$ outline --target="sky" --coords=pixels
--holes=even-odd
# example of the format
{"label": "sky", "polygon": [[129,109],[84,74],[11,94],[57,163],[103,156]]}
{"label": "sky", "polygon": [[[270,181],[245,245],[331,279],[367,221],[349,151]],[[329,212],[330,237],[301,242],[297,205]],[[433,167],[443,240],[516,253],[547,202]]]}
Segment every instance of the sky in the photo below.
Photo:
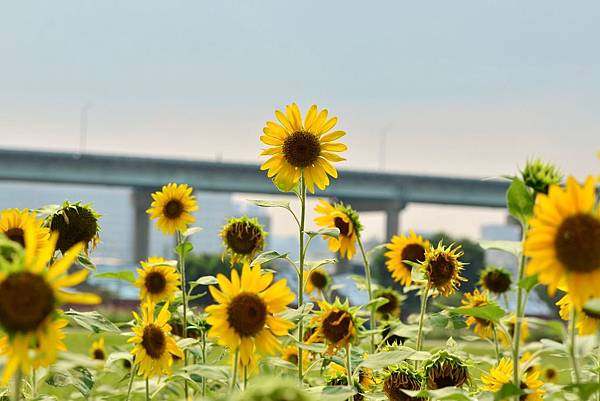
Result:
{"label": "sky", "polygon": [[[0,15],[0,147],[79,151],[82,109],[88,109],[86,151],[208,160],[259,162],[261,128],[276,110],[295,100],[304,110],[314,102],[339,117],[339,128],[349,132],[344,141],[350,147],[340,168],[475,177],[490,177],[515,173],[528,157],[538,156],[556,162],[564,172],[581,178],[600,169],[596,154],[600,147],[600,54],[598,50],[600,3],[593,1],[386,1],[370,2],[348,1],[114,1],[75,0],[48,2],[5,2]],[[505,221],[504,213],[493,210],[410,205],[402,215],[402,227],[431,231],[442,229],[458,234],[476,236],[480,223]],[[382,215],[365,216],[375,227],[373,234],[381,232]],[[275,228],[285,233],[290,227],[282,218],[276,218]]]}

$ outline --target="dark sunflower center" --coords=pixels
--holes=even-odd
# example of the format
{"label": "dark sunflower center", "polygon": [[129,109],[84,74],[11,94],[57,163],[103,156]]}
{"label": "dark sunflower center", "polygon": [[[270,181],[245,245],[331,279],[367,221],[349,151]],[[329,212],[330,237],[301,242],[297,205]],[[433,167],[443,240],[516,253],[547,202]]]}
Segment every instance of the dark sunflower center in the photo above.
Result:
{"label": "dark sunflower center", "polygon": [[395,311],[398,306],[398,299],[392,294],[387,293],[389,294],[382,294],[381,297],[385,298],[389,301],[387,303],[378,307],[377,311],[384,314],[389,314]]}
{"label": "dark sunflower center", "polygon": [[95,349],[93,353],[93,358],[97,360],[104,360],[105,358],[105,354],[103,350],[101,349]]}
{"label": "dark sunflower center", "polygon": [[295,167],[304,168],[312,165],[317,161],[321,151],[321,146],[318,137],[311,133],[303,131],[297,131],[288,136],[284,141],[283,146],[283,154],[288,163]]}
{"label": "dark sunflower center", "polygon": [[291,364],[297,365],[299,361],[298,355],[294,354],[292,354],[288,356],[288,362],[293,363]]}
{"label": "dark sunflower center", "polygon": [[352,322],[351,316],[346,311],[331,311],[323,321],[322,328],[325,338],[332,343],[336,343],[349,336]]}
{"label": "dark sunflower center", "polygon": [[183,205],[180,200],[177,200],[173,199],[168,201],[164,207],[163,212],[163,213],[167,218],[172,219],[176,219],[180,217],[184,210],[184,209]]}
{"label": "dark sunflower center", "polygon": [[429,369],[427,380],[429,388],[432,389],[438,389],[448,387],[461,387],[466,381],[468,376],[468,372],[466,368],[461,366],[457,366],[450,363],[438,363]]}
{"label": "dark sunflower center", "polygon": [[256,251],[262,237],[262,233],[260,229],[252,224],[240,223],[235,223],[227,230],[226,235],[227,246],[235,253],[243,255],[249,255]]}
{"label": "dark sunflower center", "polygon": [[145,280],[145,286],[147,291],[152,294],[159,294],[163,292],[166,287],[167,281],[165,277],[161,272],[153,271],[146,275]]}
{"label": "dark sunflower center", "polygon": [[[404,260],[410,261],[415,263],[425,260],[425,249],[422,245],[418,244],[407,244],[403,249],[401,255],[401,261],[406,261]],[[403,263],[406,268],[411,272],[413,267],[406,263]]]}
{"label": "dark sunflower center", "polygon": [[64,208],[63,213],[54,215],[50,224],[51,231],[59,231],[59,238],[57,244],[57,248],[64,253],[74,245],[80,242],[87,244],[95,237],[98,231],[98,225],[96,216],[89,209],[79,206]]}
{"label": "dark sunflower center", "polygon": [[17,272],[9,275],[0,285],[0,323],[7,332],[11,333],[20,332],[22,333],[36,330],[39,326],[52,312],[55,306],[55,299],[53,290],[45,280],[39,275],[28,272]]}
{"label": "dark sunflower center", "polygon": [[570,271],[580,273],[588,273],[596,270],[600,268],[600,220],[588,214],[583,214],[574,215],[565,219],[559,227],[554,242],[557,257],[566,267]]}
{"label": "dark sunflower center", "polygon": [[227,309],[228,322],[240,337],[249,337],[254,336],[260,332],[264,327],[267,315],[267,308],[263,300],[257,294],[246,292],[242,292],[232,299]]}
{"label": "dark sunflower center", "polygon": [[345,222],[341,217],[335,217],[334,219],[334,223],[337,229],[338,228],[340,232],[340,235],[345,236],[349,235],[350,229],[350,224],[349,222]]}
{"label": "dark sunflower center", "polygon": [[550,368],[546,370],[545,375],[546,379],[550,381],[556,378],[557,374],[556,370],[552,368]]}
{"label": "dark sunflower center", "polygon": [[[519,401],[526,401],[529,394],[525,393],[526,394],[522,394],[519,398]],[[520,389],[523,390],[527,390],[528,388],[527,384],[523,382],[521,382],[520,385]]]}
{"label": "dark sunflower center", "polygon": [[312,285],[318,289],[322,289],[321,290],[325,288],[327,284],[327,278],[324,274],[320,272],[315,270],[310,275],[310,281]]}
{"label": "dark sunflower center", "polygon": [[149,356],[154,359],[158,359],[161,358],[165,351],[166,347],[166,338],[164,332],[158,327],[153,324],[150,324],[144,328],[142,339],[142,345]]}
{"label": "dark sunflower center", "polygon": [[486,273],[483,279],[484,284],[487,289],[495,293],[500,294],[507,292],[510,288],[511,282],[511,277],[507,274],[503,272],[497,271],[491,271]]}
{"label": "dark sunflower center", "polygon": [[24,231],[20,228],[11,228],[5,232],[5,235],[11,240],[18,243],[23,247],[25,246],[24,237]]}
{"label": "dark sunflower center", "polygon": [[402,372],[393,372],[384,382],[383,390],[390,401],[412,401],[423,400],[420,398],[410,397],[401,390],[417,391],[421,389],[421,383],[414,377]]}
{"label": "dark sunflower center", "polygon": [[431,260],[429,264],[429,277],[434,287],[438,288],[447,285],[451,281],[454,276],[455,272],[455,266],[453,262],[449,260],[443,255],[439,255],[436,259]]}

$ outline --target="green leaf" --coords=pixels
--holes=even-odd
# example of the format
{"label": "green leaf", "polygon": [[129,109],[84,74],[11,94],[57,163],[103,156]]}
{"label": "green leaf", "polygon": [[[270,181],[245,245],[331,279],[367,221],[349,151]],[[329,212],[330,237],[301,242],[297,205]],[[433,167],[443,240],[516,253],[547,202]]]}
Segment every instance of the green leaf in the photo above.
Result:
{"label": "green leaf", "polygon": [[359,365],[367,368],[376,369],[381,369],[389,366],[394,365],[406,360],[415,360],[420,361],[425,360],[431,356],[428,352],[416,351],[407,347],[401,347],[398,349],[393,351],[371,354]]}
{"label": "green leaf", "polygon": [[322,386],[318,387],[313,387],[306,390],[315,396],[315,399],[322,401],[345,401],[352,398],[356,392],[355,390],[346,386]]}
{"label": "green leaf", "polygon": [[281,254],[276,251],[267,251],[260,254],[251,262],[251,266],[254,266],[258,264],[262,265],[277,259],[283,259],[287,258],[288,254],[287,253],[283,254]]}
{"label": "green leaf", "polygon": [[121,333],[121,330],[113,323],[97,311],[85,312],[79,312],[72,309],[65,312],[65,316],[71,321],[87,330],[95,333],[106,332]]}
{"label": "green leaf", "polygon": [[57,372],[52,372],[46,380],[46,383],[55,387],[64,387],[70,385],[74,386],[86,399],[88,398],[94,385],[94,379],[92,373],[87,369],[83,367],[75,367],[75,368]]}
{"label": "green leaf", "polygon": [[451,319],[447,316],[441,313],[435,313],[431,315],[430,314],[429,320],[430,324],[434,327],[439,328],[446,328],[450,320]]}
{"label": "green leaf", "polygon": [[600,316],[600,298],[594,298],[589,301],[584,305],[583,309],[585,312],[595,316]]}
{"label": "green leaf", "polygon": [[193,246],[192,243],[188,242],[184,242],[178,245],[177,245],[175,249],[176,253],[182,256],[184,256],[189,253],[193,250]]}
{"label": "green leaf", "polygon": [[564,389],[566,391],[578,394],[581,401],[586,401],[593,395],[600,391],[600,383],[594,382],[587,382],[589,383],[572,384],[565,386]]}
{"label": "green leaf", "polygon": [[505,383],[498,392],[494,395],[494,401],[501,401],[509,399],[513,397],[519,396],[523,394],[523,391],[512,383]]}
{"label": "green leaf", "polygon": [[299,343],[295,340],[294,346],[296,346],[300,348],[317,354],[321,354],[325,352],[327,348],[325,344],[320,343],[309,344],[303,343]]}
{"label": "green leaf", "polygon": [[190,283],[190,290],[200,285],[208,286],[209,285],[216,285],[218,284],[218,280],[213,276],[207,275],[209,276],[203,276],[194,281]]}
{"label": "green leaf", "polygon": [[96,270],[96,266],[89,257],[87,254],[86,256],[83,252],[78,255],[77,263],[83,267],[89,270],[94,271]]}
{"label": "green leaf", "polygon": [[135,276],[134,272],[130,271],[120,271],[118,272],[108,272],[95,274],[94,277],[96,278],[113,279],[125,281],[130,283],[134,283],[135,281]]}
{"label": "green leaf", "polygon": [[479,241],[479,245],[484,249],[489,250],[498,250],[502,251],[507,252],[516,256],[516,257],[520,257],[522,250],[522,245],[521,241],[491,241],[483,240]]}
{"label": "green leaf", "polygon": [[184,238],[187,238],[196,234],[202,231],[204,229],[200,227],[190,227],[185,231],[182,234]]}
{"label": "green leaf", "polygon": [[452,324],[454,329],[460,329],[468,327],[465,321],[461,316],[453,315],[451,318]]}
{"label": "green leaf", "polygon": [[507,313],[494,302],[490,302],[492,303],[483,306],[471,307],[461,307],[455,308],[450,310],[450,313],[463,315],[464,316],[473,316],[473,317],[491,321],[496,323]]}
{"label": "green leaf", "polygon": [[309,271],[311,271],[318,268],[322,266],[333,264],[337,264],[338,261],[335,259],[325,259],[320,261],[312,262],[306,262],[305,264],[308,268]]}
{"label": "green leaf", "polygon": [[510,214],[525,224],[532,215],[533,214],[534,198],[534,193],[525,184],[522,180],[515,178],[510,185],[506,195],[508,209]]}
{"label": "green leaf", "polygon": [[525,277],[518,283],[519,287],[520,287],[524,289],[529,293],[538,283],[538,276],[539,275],[535,274],[534,275]]}
{"label": "green leaf", "polygon": [[282,208],[290,210],[290,202],[288,201],[279,201],[259,200],[249,200],[249,203],[250,202],[257,206],[262,207],[269,208],[271,207]]}
{"label": "green leaf", "polygon": [[228,367],[224,366],[220,366],[199,364],[193,364],[195,365],[190,365],[184,368],[185,371],[196,374],[203,377],[206,377],[207,379],[216,380],[228,381],[229,375],[229,371]]}
{"label": "green leaf", "polygon": [[323,228],[316,231],[309,231],[305,232],[309,237],[322,236],[326,237],[339,238],[340,230],[337,228]]}
{"label": "green leaf", "polygon": [[404,394],[405,393],[414,399],[430,399],[435,401],[439,400],[450,401],[473,401],[474,399],[470,397],[462,390],[458,388],[454,387],[446,387],[441,389],[433,390],[425,390],[427,389],[413,391],[409,390],[403,390]]}

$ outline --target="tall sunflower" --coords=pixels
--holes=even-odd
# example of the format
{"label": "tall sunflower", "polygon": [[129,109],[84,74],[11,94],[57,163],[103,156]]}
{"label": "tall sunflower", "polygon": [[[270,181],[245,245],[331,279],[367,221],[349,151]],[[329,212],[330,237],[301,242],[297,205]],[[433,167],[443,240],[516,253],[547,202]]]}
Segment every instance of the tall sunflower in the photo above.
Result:
{"label": "tall sunflower", "polygon": [[[493,335],[494,324],[492,321],[480,318],[469,316],[466,321],[467,326],[470,327],[474,325],[474,332],[482,338],[491,338]],[[465,293],[463,299],[461,302],[464,306],[473,308],[483,306],[490,304],[488,295],[486,291],[480,292],[477,288],[471,293]]]}
{"label": "tall sunflower", "polygon": [[[47,242],[50,236],[49,231],[46,227],[43,227],[43,220],[37,219],[36,214],[26,209],[18,209],[4,209],[0,214],[0,233],[3,233],[9,239],[25,247],[25,228],[31,228],[36,232],[35,236],[37,243],[37,249],[39,250],[43,248]],[[35,224],[29,224],[32,220]]]}
{"label": "tall sunflower", "polygon": [[279,186],[288,191],[292,189],[299,181],[303,175],[305,186],[313,194],[316,186],[323,191],[329,184],[329,176],[337,179],[337,172],[331,163],[346,160],[335,153],[341,152],[347,149],[346,145],[335,141],[345,135],[345,131],[331,131],[337,122],[337,117],[328,118],[328,113],[326,109],[319,111],[316,105],[311,105],[303,122],[299,107],[295,103],[286,106],[285,113],[278,110],[274,112],[278,122],[268,121],[263,129],[264,134],[260,138],[263,143],[272,147],[263,150],[261,154],[271,157],[261,166],[261,170],[267,170],[267,176],[272,177]]}
{"label": "tall sunflower", "polygon": [[222,239],[226,254],[229,255],[232,265],[239,262],[251,262],[256,255],[263,251],[265,243],[266,234],[262,226],[256,218],[249,218],[244,216],[237,218],[230,218],[221,230],[220,235]]}
{"label": "tall sunflower", "polygon": [[310,337],[307,342],[312,343],[326,342],[328,345],[327,354],[331,354],[353,342],[357,339],[357,330],[362,325],[363,321],[357,317],[358,308],[355,307],[351,308],[347,300],[343,305],[337,297],[333,304],[323,301],[317,301],[320,309],[317,315],[312,318],[311,324],[317,328]]}
{"label": "tall sunflower", "polygon": [[165,259],[161,257],[151,257],[146,261],[141,261],[142,268],[137,270],[139,276],[133,285],[140,289],[140,298],[143,302],[150,301],[154,303],[162,301],[172,301],[180,285],[180,275],[175,267],[166,263]]}
{"label": "tall sunflower", "polygon": [[84,243],[84,250],[87,254],[90,249],[95,249],[100,239],[99,235],[100,231],[99,220],[100,216],[91,206],[91,204],[84,204],[80,202],[73,203],[66,201],[60,206],[46,217],[45,224],[51,231],[55,231],[59,233],[59,238],[56,245],[59,250],[63,253],[78,243]]}
{"label": "tall sunflower", "polygon": [[229,347],[232,352],[236,350],[240,350],[240,362],[242,366],[247,366],[255,352],[273,355],[281,350],[281,346],[277,337],[287,335],[294,324],[274,315],[284,311],[289,303],[293,301],[294,296],[288,287],[285,279],[278,281],[271,285],[273,278],[273,273],[263,273],[259,264],[251,268],[249,264],[245,264],[242,269],[241,277],[234,268],[231,272],[231,281],[221,274],[216,277],[220,287],[210,286],[209,291],[217,303],[206,308],[208,315],[207,321],[211,326],[208,333],[209,337],[216,338],[219,344]]}
{"label": "tall sunflower", "polygon": [[427,278],[429,286],[435,289],[444,296],[448,296],[453,294],[463,281],[468,281],[459,275],[465,264],[458,259],[465,254],[461,249],[461,245],[454,247],[454,243],[448,246],[442,246],[441,240],[437,247],[428,249],[425,254],[425,259],[422,263],[422,268]]}
{"label": "tall sunflower", "polygon": [[[496,393],[500,391],[504,384],[510,383],[512,381],[513,371],[513,362],[507,358],[502,358],[498,364],[490,369],[489,374],[484,374],[480,377],[483,384],[482,389],[489,392]],[[525,401],[542,401],[544,392],[541,388],[543,382],[539,380],[540,372],[538,371],[530,371],[529,373],[525,372],[521,380],[521,389],[525,391],[525,394],[521,395],[520,400]],[[506,399],[502,401],[509,401]]]}
{"label": "tall sunflower", "polygon": [[[53,233],[44,247],[38,251],[38,237],[34,227],[25,227],[25,248],[22,263],[3,266],[0,272],[0,325],[8,337],[8,358],[2,378],[4,385],[19,368],[24,374],[28,374],[33,360],[41,361],[46,365],[55,361],[58,350],[63,349],[61,328],[65,325],[58,307],[65,303],[96,304],[100,302],[100,298],[94,294],[67,292],[63,289],[82,283],[90,272],[84,268],[70,275],[67,271],[84,247],[84,243],[79,243],[66,252],[62,258],[48,266],[54,252],[58,238],[58,233]],[[32,220],[29,225],[38,224]]]}
{"label": "tall sunflower", "polygon": [[480,272],[480,280],[479,284],[485,289],[490,292],[496,294],[503,294],[509,291],[512,283],[512,276],[510,272],[504,268],[492,266],[489,266]]}
{"label": "tall sunflower", "polygon": [[580,309],[588,299],[600,296],[600,212],[594,209],[596,201],[595,192],[595,180],[590,176],[581,187],[573,177],[569,177],[565,189],[554,185],[550,187],[548,195],[538,194],[533,217],[529,220],[530,229],[524,244],[524,252],[530,259],[527,271],[530,275],[538,273],[540,282],[547,285],[549,293],[553,295],[559,286],[565,286],[571,295],[576,308]]}
{"label": "tall sunflower", "polygon": [[[595,312],[587,311],[585,307],[577,311],[576,316],[576,327],[578,330],[579,335],[583,336],[597,333],[600,321],[600,317]],[[571,319],[571,313],[574,307],[571,296],[567,293],[555,304],[560,307],[559,313],[561,318],[567,321]]]}
{"label": "tall sunflower", "polygon": [[416,263],[424,261],[426,251],[430,249],[430,243],[421,236],[418,236],[411,230],[408,236],[403,235],[397,235],[393,236],[390,243],[386,244],[388,251],[384,254],[387,258],[386,264],[387,268],[392,274],[392,278],[397,282],[404,286],[409,286],[412,282],[412,266],[404,261]]}
{"label": "tall sunflower", "polygon": [[90,358],[95,359],[93,360],[103,361],[106,359],[105,342],[104,337],[100,337],[99,339],[93,342],[90,348],[89,352]]}
{"label": "tall sunflower", "polygon": [[304,271],[305,291],[306,293],[310,294],[317,290],[321,294],[331,283],[331,278],[328,272],[322,267],[318,267],[309,271]]}
{"label": "tall sunflower", "polygon": [[470,377],[468,369],[466,365],[460,357],[443,350],[438,352],[425,362],[423,368],[427,388],[433,390],[449,387],[461,387],[469,381]]}
{"label": "tall sunflower", "polygon": [[374,291],[374,298],[383,298],[387,299],[387,303],[379,306],[376,311],[379,316],[386,320],[395,319],[400,318],[400,310],[402,302],[404,301],[406,297],[391,288],[380,288]]}
{"label": "tall sunflower", "polygon": [[173,357],[184,358],[183,352],[177,345],[174,339],[171,335],[171,327],[168,323],[171,315],[168,309],[169,305],[168,302],[164,304],[155,320],[154,313],[154,305],[151,301],[141,305],[141,318],[136,312],[132,312],[137,324],[132,329],[134,336],[127,341],[135,345],[131,353],[134,357],[134,364],[138,366],[138,374],[148,378],[154,376],[159,376],[163,374],[170,375],[173,362]]}
{"label": "tall sunflower", "polygon": [[189,224],[194,222],[195,218],[190,213],[196,211],[198,207],[196,199],[192,194],[193,189],[186,184],[170,183],[162,187],[162,190],[152,194],[153,201],[150,208],[147,211],[151,219],[157,219],[157,225],[160,231],[166,234],[173,234],[177,231],[182,232],[186,230]]}
{"label": "tall sunflower", "polygon": [[[507,332],[503,331],[498,332],[498,336],[501,343],[505,346],[510,346],[512,342],[512,339],[515,335],[516,315],[513,314],[507,319],[503,322]],[[521,325],[520,338],[520,342],[523,343],[525,342],[529,334],[528,323],[527,319],[524,316]]]}
{"label": "tall sunflower", "polygon": [[329,237],[328,242],[328,247],[331,252],[338,252],[349,260],[353,257],[356,252],[356,243],[360,232],[363,228],[360,222],[358,212],[342,202],[339,202],[333,205],[322,199],[321,198],[314,210],[322,215],[313,219],[318,226],[325,228],[339,228],[339,238]]}

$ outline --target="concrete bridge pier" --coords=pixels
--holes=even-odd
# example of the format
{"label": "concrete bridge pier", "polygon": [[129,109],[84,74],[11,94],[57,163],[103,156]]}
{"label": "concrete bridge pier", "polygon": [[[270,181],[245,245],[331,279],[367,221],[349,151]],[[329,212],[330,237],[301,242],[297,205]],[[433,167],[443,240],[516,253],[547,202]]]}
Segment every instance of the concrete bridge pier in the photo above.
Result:
{"label": "concrete bridge pier", "polygon": [[341,199],[345,204],[350,205],[356,210],[360,212],[372,212],[374,211],[379,212],[383,211],[386,217],[385,222],[384,241],[389,241],[392,236],[398,234],[400,229],[400,213],[405,208],[407,203],[401,200],[387,201],[381,201],[373,200],[369,201]]}
{"label": "concrete bridge pier", "polygon": [[133,238],[133,252],[132,256],[135,263],[147,259],[149,255],[149,237],[150,233],[149,228],[150,223],[149,216],[146,211],[150,206],[152,200],[151,195],[152,191],[141,188],[132,188],[131,199],[133,207],[133,228],[132,232]]}

